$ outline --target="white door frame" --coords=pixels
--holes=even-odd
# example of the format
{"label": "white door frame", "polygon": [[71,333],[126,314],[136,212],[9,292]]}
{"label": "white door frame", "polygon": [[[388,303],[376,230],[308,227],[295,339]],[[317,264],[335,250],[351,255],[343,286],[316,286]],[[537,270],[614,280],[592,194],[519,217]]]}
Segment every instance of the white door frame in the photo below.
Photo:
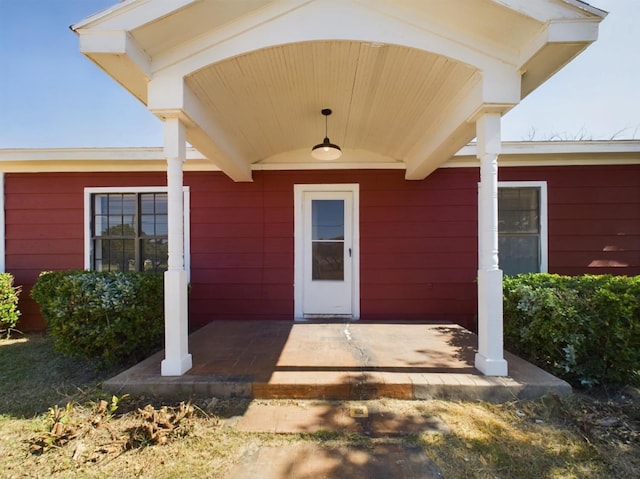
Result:
{"label": "white door frame", "polygon": [[295,247],[294,254],[294,319],[299,320],[304,320],[303,300],[304,290],[304,213],[303,204],[305,192],[350,192],[353,198],[351,215],[352,223],[352,255],[351,259],[352,295],[352,310],[351,319],[355,320],[360,318],[360,279],[359,256],[359,184],[295,184],[294,189],[294,243]]}

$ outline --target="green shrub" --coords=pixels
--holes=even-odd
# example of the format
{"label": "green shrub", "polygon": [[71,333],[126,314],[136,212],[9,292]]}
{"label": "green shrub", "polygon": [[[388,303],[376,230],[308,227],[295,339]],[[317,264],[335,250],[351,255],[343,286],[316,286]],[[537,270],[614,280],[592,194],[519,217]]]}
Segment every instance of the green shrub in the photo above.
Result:
{"label": "green shrub", "polygon": [[138,361],[161,348],[164,329],[163,306],[163,278],[161,274],[78,271],[42,272],[30,295],[39,305],[56,349],[66,355],[95,360],[102,366],[123,365]]}
{"label": "green shrub", "polygon": [[18,303],[18,298],[21,291],[21,287],[13,287],[14,277],[9,273],[0,273],[0,336],[4,337],[8,337],[16,325],[20,316],[20,312],[17,307]]}
{"label": "green shrub", "polygon": [[605,275],[601,276],[586,275],[573,277],[548,274],[530,274],[504,278],[504,332],[506,346],[522,356],[576,386],[589,387],[597,384],[614,386],[640,383],[640,276],[632,277]]}

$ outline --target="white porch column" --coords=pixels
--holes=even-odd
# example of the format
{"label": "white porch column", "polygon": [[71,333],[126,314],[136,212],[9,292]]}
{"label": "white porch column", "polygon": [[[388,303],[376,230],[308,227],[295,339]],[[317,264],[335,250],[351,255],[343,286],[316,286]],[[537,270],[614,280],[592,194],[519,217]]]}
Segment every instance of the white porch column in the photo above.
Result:
{"label": "white porch column", "polygon": [[184,220],[183,193],[183,165],[186,155],[185,125],[177,118],[166,118],[164,122],[164,133],[165,155],[167,160],[168,220],[168,269],[164,275],[165,333],[165,358],[161,364],[161,376],[178,376],[183,374],[192,367],[192,357],[188,350],[188,311],[187,278],[184,266],[184,234],[183,230]]}
{"label": "white porch column", "polygon": [[503,309],[502,272],[499,268],[498,252],[498,156],[501,150],[501,117],[499,113],[483,113],[476,122],[477,156],[480,161],[480,179],[478,199],[478,349],[475,359],[475,367],[487,376],[506,376],[508,370],[506,361],[503,356]]}

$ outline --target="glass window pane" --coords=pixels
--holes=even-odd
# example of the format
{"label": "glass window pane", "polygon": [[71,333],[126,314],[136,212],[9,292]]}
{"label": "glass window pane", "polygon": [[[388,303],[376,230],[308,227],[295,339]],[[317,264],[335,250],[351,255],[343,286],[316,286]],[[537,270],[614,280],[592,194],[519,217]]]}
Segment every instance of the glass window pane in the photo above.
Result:
{"label": "glass window pane", "polygon": [[312,240],[344,240],[344,200],[312,200]]}
{"label": "glass window pane", "polygon": [[154,210],[155,200],[154,194],[141,194],[140,196],[141,214],[154,214],[155,208]]}
{"label": "glass window pane", "polygon": [[126,215],[134,215],[136,211],[136,194],[123,194],[122,197],[122,213]]}
{"label": "glass window pane", "polygon": [[95,194],[94,197],[93,207],[94,209],[94,214],[108,214],[108,195],[104,194]]}
{"label": "glass window pane", "polygon": [[530,210],[508,211],[504,211],[499,212],[499,232],[504,233],[518,233],[522,232],[527,233],[539,233],[539,218],[537,210]]}
{"label": "glass window pane", "polygon": [[499,239],[499,261],[500,267],[506,275],[514,275],[520,273],[539,272],[539,266],[540,262],[539,253],[539,236],[520,236],[514,235],[512,236],[501,236]]}
{"label": "glass window pane", "polygon": [[104,242],[108,244],[108,252],[103,259],[103,270],[112,271],[136,271],[137,267],[135,259],[135,241],[132,239],[114,239]]}
{"label": "glass window pane", "polygon": [[527,187],[519,188],[513,188],[505,187],[499,189],[498,200],[499,233],[519,233],[523,232],[532,233],[539,233],[539,189]]}
{"label": "glass window pane", "polygon": [[101,215],[97,215],[94,220],[94,236],[100,236],[108,234],[107,232],[108,228],[108,221],[106,216]]}
{"label": "glass window pane", "polygon": [[151,236],[155,236],[155,226],[154,222],[155,218],[153,215],[142,215],[141,222],[141,235]]}
{"label": "glass window pane", "polygon": [[168,225],[167,223],[168,219],[166,215],[162,216],[156,216],[156,220],[155,231],[156,236],[165,236],[165,238],[168,234]]}
{"label": "glass window pane", "polygon": [[158,193],[154,195],[155,197],[155,213],[158,215],[167,215],[167,193]]}
{"label": "glass window pane", "polygon": [[165,239],[146,239],[141,241],[141,249],[142,267],[144,271],[166,271],[168,266],[168,241]]}
{"label": "glass window pane", "polygon": [[344,280],[344,242],[313,242],[312,247],[312,254],[313,258],[312,265],[312,280]]}
{"label": "glass window pane", "polygon": [[108,194],[108,202],[107,206],[109,214],[121,215],[123,211],[123,205],[122,207],[123,202],[121,194]]}
{"label": "glass window pane", "polygon": [[103,240],[94,240],[93,245],[93,265],[92,269],[98,271],[103,271],[103,260],[102,262],[103,254]]}

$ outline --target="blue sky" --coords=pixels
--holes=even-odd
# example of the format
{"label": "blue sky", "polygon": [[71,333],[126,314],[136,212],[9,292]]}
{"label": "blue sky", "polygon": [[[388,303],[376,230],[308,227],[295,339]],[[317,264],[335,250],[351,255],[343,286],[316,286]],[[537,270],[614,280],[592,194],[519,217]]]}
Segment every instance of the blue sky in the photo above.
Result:
{"label": "blue sky", "polygon": [[[67,28],[89,15],[114,5],[118,0],[0,0],[0,148],[49,147],[159,146],[163,143],[161,123],[142,105],[80,53],[77,36]],[[503,123],[503,140],[511,140],[640,138],[640,0],[590,0],[592,5],[611,12],[600,28],[600,39],[572,62],[505,116]]]}

